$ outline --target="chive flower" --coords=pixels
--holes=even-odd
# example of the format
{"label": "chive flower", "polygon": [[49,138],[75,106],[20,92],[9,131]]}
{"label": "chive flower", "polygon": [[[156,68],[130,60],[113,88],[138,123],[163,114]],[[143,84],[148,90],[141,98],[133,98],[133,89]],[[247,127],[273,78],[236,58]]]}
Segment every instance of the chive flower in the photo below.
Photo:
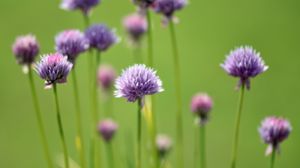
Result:
{"label": "chive flower", "polygon": [[200,125],[202,125],[202,126],[206,124],[208,120],[210,111],[211,111],[213,104],[213,102],[210,96],[209,96],[205,93],[198,93],[193,97],[190,105],[191,111],[199,117],[200,121]]}
{"label": "chive flower", "polygon": [[144,16],[143,16],[139,14],[131,14],[124,18],[123,23],[124,27],[130,38],[134,43],[138,43],[142,37],[146,32],[147,30],[148,24]]}
{"label": "chive flower", "polygon": [[101,65],[98,71],[98,83],[102,88],[104,91],[108,91],[112,88],[116,77],[116,73],[113,67],[109,65]]}
{"label": "chive flower", "polygon": [[172,142],[171,140],[167,135],[159,134],[156,139],[156,144],[158,153],[160,158],[164,158],[170,151],[172,147]]}
{"label": "chive flower", "polygon": [[36,64],[36,70],[40,77],[45,80],[45,88],[51,88],[53,84],[60,83],[64,83],[67,81],[67,77],[72,68],[73,64],[67,60],[67,57],[59,53],[54,53],[56,54],[50,54],[43,56],[40,62]]}
{"label": "chive flower", "polygon": [[110,142],[112,139],[114,135],[117,130],[118,126],[113,120],[109,119],[104,119],[106,120],[102,120],[99,124],[98,127],[98,131],[99,133],[105,141],[106,142]]}
{"label": "chive flower", "polygon": [[128,102],[134,102],[139,99],[143,99],[145,95],[151,95],[163,91],[161,79],[156,75],[156,71],[143,65],[136,64],[124,70],[123,71],[121,75],[116,79],[115,88],[116,86],[115,96],[118,97],[122,97],[126,98]]}
{"label": "chive flower", "polygon": [[87,50],[89,46],[88,41],[85,37],[83,33],[82,33],[78,30],[67,30],[58,34],[55,39],[56,47],[56,51],[64,55],[68,56],[68,60],[73,63],[75,62],[75,60],[79,54]]}
{"label": "chive flower", "polygon": [[260,55],[260,53],[256,52],[252,47],[248,46],[242,46],[230,52],[225,61],[221,66],[228,74],[234,77],[238,77],[240,79],[238,85],[236,86],[240,87],[242,85],[246,85],[247,89],[250,89],[250,78],[253,78],[260,74],[264,72],[268,69],[268,66],[266,66]]}
{"label": "chive flower", "polygon": [[170,21],[174,18],[174,13],[179,10],[180,10],[186,6],[187,4],[187,0],[156,0],[153,5],[153,7],[154,11],[163,15],[164,17],[163,23],[167,24]]}
{"label": "chive flower", "polygon": [[98,5],[99,1],[100,0],[62,0],[60,7],[65,10],[69,10],[71,11],[76,10],[80,10],[86,15],[88,15],[91,9],[97,5]]}
{"label": "chive flower", "polygon": [[30,35],[26,35],[17,37],[12,47],[13,54],[14,54],[18,64],[22,65],[23,66],[27,68],[25,69],[24,67],[24,70],[25,74],[28,70],[28,66],[32,65],[33,64],[35,59],[39,52],[39,45],[34,35],[28,34]]}
{"label": "chive flower", "polygon": [[94,48],[100,51],[105,51],[114,44],[118,42],[118,38],[113,30],[109,29],[106,25],[102,24],[97,24],[90,26],[85,32],[85,36],[87,39],[91,48]]}
{"label": "chive flower", "polygon": [[272,116],[266,118],[262,121],[261,126],[259,129],[259,132],[261,137],[264,142],[265,143],[269,145],[266,151],[266,155],[268,155],[275,151],[279,152],[279,145],[286,139],[287,139],[292,129],[290,123],[286,119],[279,117]]}

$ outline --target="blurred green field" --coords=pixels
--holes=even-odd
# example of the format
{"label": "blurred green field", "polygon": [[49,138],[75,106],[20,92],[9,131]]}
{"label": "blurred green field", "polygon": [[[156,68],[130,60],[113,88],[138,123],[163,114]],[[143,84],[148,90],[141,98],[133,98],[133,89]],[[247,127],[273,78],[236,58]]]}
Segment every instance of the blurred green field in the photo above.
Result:
{"label": "blurred green field", "polygon": [[[270,66],[269,70],[252,81],[252,90],[246,93],[245,104],[242,119],[240,144],[238,162],[239,168],[267,167],[270,159],[264,156],[266,146],[261,142],[257,129],[262,119],[269,115],[278,115],[286,117],[290,120],[293,127],[291,135],[287,141],[282,144],[282,152],[276,161],[276,168],[299,168],[297,159],[300,154],[300,113],[299,109],[300,81],[300,1],[294,0],[254,0],[250,1],[240,0],[212,0],[208,1],[200,0],[190,0],[190,4],[178,14],[180,22],[176,27],[180,52],[180,59],[182,70],[182,77],[184,112],[184,131],[186,168],[193,167],[195,140],[194,120],[189,110],[190,97],[195,93],[201,91],[207,92],[213,97],[215,105],[210,122],[207,126],[207,155],[209,168],[224,168],[229,166],[236,107],[238,94],[234,89],[237,80],[227,76],[219,66],[229,51],[237,46],[246,44],[251,45],[260,52],[266,64]],[[17,35],[35,33],[41,45],[41,53],[54,52],[54,36],[59,32],[68,28],[76,28],[83,29],[83,19],[80,12],[67,12],[59,9],[60,0],[11,0],[7,1],[1,0],[0,5],[0,115],[0,168],[41,168],[46,166],[42,151],[30,94],[27,76],[23,75],[11,52],[11,46]],[[162,80],[165,91],[156,96],[158,131],[169,135],[175,139],[175,102],[172,59],[170,45],[169,30],[161,26],[160,17],[154,14],[154,40],[155,66]],[[123,68],[133,64],[132,51],[126,43],[126,36],[121,24],[121,19],[135,9],[128,0],[104,0],[94,11],[91,18],[93,23],[105,23],[111,27],[116,28],[118,35],[122,36],[122,41],[103,55],[103,62],[111,64],[120,72]],[[127,102],[123,99],[114,99],[114,110],[120,129],[116,136],[115,147],[121,150],[118,154],[117,167],[125,167],[122,157],[132,154],[133,149],[128,149],[129,134],[135,133],[136,105]],[[35,80],[40,100],[53,157],[61,151],[60,143],[58,135],[52,94],[51,90],[43,90],[43,81],[35,74]],[[75,118],[71,84],[59,85],[59,93],[63,116],[64,126],[71,156],[77,160],[77,154],[74,147],[75,127]],[[89,134],[89,105],[87,81],[87,54],[79,57],[77,68],[84,118],[85,136]],[[171,161],[175,164],[175,148],[170,156]],[[143,47],[144,54],[147,49]],[[89,139],[85,138],[86,144]]]}

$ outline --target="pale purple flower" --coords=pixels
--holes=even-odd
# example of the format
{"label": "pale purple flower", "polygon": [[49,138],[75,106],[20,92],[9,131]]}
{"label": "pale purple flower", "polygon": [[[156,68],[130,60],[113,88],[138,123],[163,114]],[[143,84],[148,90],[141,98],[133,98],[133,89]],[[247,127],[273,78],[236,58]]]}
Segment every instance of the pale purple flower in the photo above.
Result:
{"label": "pale purple flower", "polygon": [[21,36],[17,37],[12,47],[13,54],[15,55],[17,61],[20,65],[24,65],[26,66],[31,65],[34,61],[39,52],[39,45],[34,35],[28,34],[30,35]]}
{"label": "pale purple flower", "polygon": [[98,83],[102,88],[103,90],[108,91],[111,89],[114,83],[116,77],[116,73],[113,67],[109,65],[101,65],[98,71]]}
{"label": "pale purple flower", "polygon": [[113,30],[109,29],[106,25],[102,24],[96,24],[91,26],[85,31],[85,35],[89,42],[90,46],[91,47],[96,49],[100,51],[105,51],[114,44],[118,42],[118,38]]}
{"label": "pale purple flower", "polygon": [[99,0],[62,0],[60,7],[65,10],[78,10],[78,9],[82,11],[85,15],[88,15],[89,11],[99,3]]}
{"label": "pale purple flower", "polygon": [[167,23],[174,18],[173,17],[173,16],[176,11],[180,10],[187,5],[187,0],[155,0],[154,4],[153,5],[153,9],[158,13],[162,13],[160,14],[164,15],[165,20],[162,22]]}
{"label": "pale purple flower", "polygon": [[113,120],[109,119],[104,119],[106,120],[103,120],[99,123],[98,128],[99,133],[106,142],[110,142],[114,135],[117,130],[118,126]]}
{"label": "pale purple flower", "polygon": [[146,95],[151,95],[163,91],[161,79],[156,75],[156,71],[143,65],[136,64],[124,70],[123,71],[121,75],[116,79],[115,88],[116,86],[115,96],[118,97],[122,97],[126,98],[129,102],[134,102],[139,99],[141,99]]}
{"label": "pale purple flower", "polygon": [[244,46],[242,46],[230,52],[225,61],[221,66],[229,75],[240,78],[240,80],[238,86],[239,87],[242,85],[246,85],[247,88],[250,89],[250,78],[252,78],[264,72],[268,69],[268,65],[267,67],[264,62],[260,56],[260,53],[256,52],[252,47],[248,46],[242,47]]}
{"label": "pale purple flower", "polygon": [[206,124],[209,117],[209,112],[211,111],[213,104],[211,97],[209,96],[205,93],[197,93],[192,99],[190,107],[192,112],[196,114],[200,119],[200,125],[204,125]]}
{"label": "pale purple flower", "polygon": [[124,18],[123,23],[125,29],[129,35],[133,42],[139,42],[141,38],[145,33],[147,31],[147,27],[148,25],[146,20],[145,17],[139,14],[131,14]]}
{"label": "pale purple flower", "polygon": [[172,147],[172,142],[171,140],[167,135],[159,134],[156,139],[156,144],[159,156],[162,158],[166,156],[171,149]]}
{"label": "pale purple flower", "polygon": [[88,41],[85,37],[83,33],[82,33],[78,30],[67,30],[58,34],[55,39],[56,45],[56,51],[64,55],[68,56],[68,60],[73,63],[75,62],[75,60],[79,54],[87,50],[89,46]]}
{"label": "pale purple flower", "polygon": [[279,117],[272,116],[266,118],[262,121],[261,126],[259,129],[259,132],[261,137],[264,142],[265,143],[269,145],[266,151],[266,153],[267,155],[272,153],[275,149],[278,153],[279,151],[279,146],[281,142],[288,138],[289,135],[292,129],[290,123],[286,119]]}
{"label": "pale purple flower", "polygon": [[60,83],[65,83],[67,79],[67,77],[72,68],[73,64],[68,61],[66,56],[63,56],[63,55],[59,53],[54,53],[56,54],[50,54],[43,56],[40,62],[36,64],[36,70],[40,77],[45,80],[45,83],[46,87],[44,88],[50,88],[53,84]]}

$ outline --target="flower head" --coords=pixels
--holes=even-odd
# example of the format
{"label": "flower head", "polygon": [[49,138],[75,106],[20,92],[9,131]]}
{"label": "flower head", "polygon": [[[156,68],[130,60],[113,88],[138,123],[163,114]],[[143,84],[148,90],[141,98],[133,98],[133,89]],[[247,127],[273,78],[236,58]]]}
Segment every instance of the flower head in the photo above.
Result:
{"label": "flower head", "polygon": [[116,97],[122,97],[126,98],[129,102],[134,102],[139,99],[141,99],[146,95],[151,95],[163,91],[161,79],[156,75],[156,71],[150,68],[148,68],[144,65],[140,65],[136,64],[128,68],[122,72],[121,76],[120,76],[116,79],[116,83],[115,85],[116,89],[115,94]]}
{"label": "flower head", "polygon": [[118,126],[113,120],[109,119],[104,119],[106,120],[103,120],[99,123],[98,128],[99,133],[103,138],[106,142],[110,142],[114,135],[117,130]]}
{"label": "flower head", "polygon": [[187,2],[187,0],[156,0],[153,5],[154,10],[158,13],[159,13],[163,14],[166,20],[164,22],[168,23],[168,21],[172,19],[175,12],[182,9],[182,8],[186,6]]}
{"label": "flower head", "polygon": [[91,9],[92,8],[98,4],[99,2],[99,0],[62,0],[60,7],[65,10],[75,10],[79,9],[80,10],[86,15],[88,14]]}
{"label": "flower head", "polygon": [[212,100],[207,94],[203,93],[197,93],[192,99],[190,107],[192,112],[199,116],[200,120],[200,124],[202,125],[206,124],[207,121],[209,117],[209,112],[211,111],[213,104]]}
{"label": "flower head", "polygon": [[157,0],[133,0],[131,1],[141,9],[144,9],[150,7],[152,4],[153,6],[153,3]]}
{"label": "flower head", "polygon": [[260,53],[257,53],[252,47],[246,46],[244,47],[240,47],[230,52],[225,61],[221,66],[229,75],[240,78],[240,80],[238,86],[244,85],[245,84],[246,85],[249,90],[250,88],[250,78],[252,78],[264,72],[268,69],[268,65],[267,67],[264,62],[260,56]]}
{"label": "flower head", "polygon": [[148,25],[146,20],[144,16],[137,14],[132,14],[124,18],[123,23],[124,26],[126,30],[133,42],[139,42],[141,38],[145,33],[147,31],[147,27]]}
{"label": "flower head", "polygon": [[156,139],[156,143],[157,149],[159,153],[159,156],[162,158],[166,156],[164,155],[168,155],[166,154],[171,150],[172,146],[172,142],[170,138],[166,135],[165,135],[159,134],[161,135],[158,135]]}
{"label": "flower head", "polygon": [[22,65],[27,65],[25,66],[31,65],[34,61],[39,51],[39,45],[37,41],[35,36],[31,35],[24,35],[26,36],[21,36],[17,37],[12,47],[12,50],[16,58],[18,63]]}
{"label": "flower head", "polygon": [[100,51],[105,51],[110,47],[117,42],[118,42],[118,38],[115,34],[114,31],[110,30],[108,27],[103,24],[98,24],[90,26],[85,32],[85,35],[89,42],[91,48],[92,47],[97,49]]}
{"label": "flower head", "polygon": [[63,55],[59,53],[54,53],[56,54],[50,54],[43,56],[41,60],[36,66],[36,70],[40,77],[45,80],[46,89],[57,83],[65,83],[68,75],[72,68],[73,64],[68,61],[66,56],[63,56]]}
{"label": "flower head", "polygon": [[68,56],[68,60],[73,63],[75,62],[75,60],[79,54],[87,50],[89,46],[88,42],[84,35],[78,30],[67,30],[58,34],[55,39],[56,45],[56,51],[64,55]]}
{"label": "flower head", "polygon": [[267,149],[266,154],[269,154],[273,152],[273,150],[275,150],[279,151],[279,144],[286,139],[289,135],[292,129],[290,123],[285,119],[280,117],[276,117],[272,116],[273,117],[268,117],[262,121],[261,126],[259,129],[259,132],[261,137],[266,144],[269,144],[269,147]]}
{"label": "flower head", "polygon": [[101,65],[98,71],[98,81],[99,85],[103,88],[103,90],[107,91],[111,89],[115,80],[116,76],[116,73],[113,67],[109,65]]}

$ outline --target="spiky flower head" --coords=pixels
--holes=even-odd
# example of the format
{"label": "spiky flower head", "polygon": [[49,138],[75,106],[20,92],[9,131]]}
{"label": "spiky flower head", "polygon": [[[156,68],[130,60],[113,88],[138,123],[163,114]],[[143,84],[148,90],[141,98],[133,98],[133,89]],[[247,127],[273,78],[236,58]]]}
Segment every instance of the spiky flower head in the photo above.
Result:
{"label": "spiky flower head", "polygon": [[12,47],[13,54],[14,54],[16,59],[19,64],[27,67],[33,63],[35,59],[38,54],[39,50],[39,45],[34,35],[28,34],[30,35],[26,35],[17,37]]}
{"label": "spiky flower head", "polygon": [[118,38],[113,30],[109,29],[106,25],[102,24],[96,24],[91,26],[85,31],[85,35],[89,42],[90,47],[94,48],[100,51],[105,51],[114,44],[118,42]]}
{"label": "spiky flower head", "polygon": [[211,111],[213,104],[213,102],[210,96],[207,95],[209,94],[203,93],[197,93],[192,99],[190,107],[192,112],[196,114],[199,117],[200,121],[200,125],[202,125],[202,126],[206,124],[208,120],[209,116],[209,112]]}
{"label": "spiky flower head", "polygon": [[246,85],[247,88],[250,89],[250,78],[253,78],[260,74],[264,72],[268,69],[268,65],[267,67],[264,62],[260,56],[260,53],[256,52],[252,47],[248,46],[242,46],[230,52],[225,61],[221,66],[229,75],[240,78],[238,85],[239,88],[242,85]]}
{"label": "spiky flower head", "polygon": [[65,10],[80,10],[86,15],[88,15],[91,9],[92,8],[96,6],[99,2],[99,0],[62,0],[60,7]]}
{"label": "spiky flower head", "polygon": [[159,134],[156,139],[156,144],[158,153],[160,157],[161,158],[165,157],[168,154],[172,147],[172,142],[171,140],[167,135]]}
{"label": "spiky flower head", "polygon": [[156,0],[153,5],[153,9],[158,13],[161,13],[164,17],[163,23],[164,22],[166,24],[173,19],[174,13],[179,10],[186,6],[187,2],[187,0]]}
{"label": "spiky flower head", "polygon": [[278,117],[272,116],[266,118],[262,121],[261,126],[259,129],[259,132],[261,137],[264,142],[265,143],[269,145],[266,151],[266,153],[267,155],[272,153],[275,149],[278,153],[279,151],[279,146],[281,142],[288,138],[289,135],[292,129],[290,123],[285,119],[281,117]]}
{"label": "spiky flower head", "polygon": [[68,60],[73,63],[74,63],[78,55],[83,52],[87,50],[89,46],[88,41],[85,37],[83,33],[82,33],[78,30],[67,30],[58,34],[55,39],[56,46],[55,47],[57,52],[58,52],[64,55],[68,56]]}
{"label": "spiky flower head", "polygon": [[113,120],[109,119],[105,119],[101,121],[98,126],[98,131],[99,133],[106,142],[110,142],[112,139],[114,135],[117,130],[118,126]]}
{"label": "spiky flower head", "polygon": [[59,53],[54,53],[56,54],[50,54],[43,56],[40,62],[36,64],[36,70],[40,77],[45,80],[45,88],[51,88],[52,85],[58,83],[65,83],[67,79],[67,77],[72,68],[73,64],[67,60],[67,57]]}
{"label": "spiky flower head", "polygon": [[144,35],[147,30],[147,27],[148,25],[146,20],[145,17],[139,14],[131,14],[124,18],[123,23],[124,27],[132,41],[136,43],[140,41],[141,37]]}
{"label": "spiky flower head", "polygon": [[116,73],[114,68],[110,65],[101,65],[98,71],[98,82],[100,86],[101,86],[104,91],[109,91],[112,87],[114,83],[116,77]]}
{"label": "spiky flower head", "polygon": [[122,74],[116,79],[115,88],[116,86],[115,96],[118,97],[122,97],[126,98],[129,102],[134,102],[139,99],[144,99],[142,98],[146,95],[151,95],[163,91],[161,79],[156,75],[156,71],[143,65],[136,64],[124,70],[123,70]]}

